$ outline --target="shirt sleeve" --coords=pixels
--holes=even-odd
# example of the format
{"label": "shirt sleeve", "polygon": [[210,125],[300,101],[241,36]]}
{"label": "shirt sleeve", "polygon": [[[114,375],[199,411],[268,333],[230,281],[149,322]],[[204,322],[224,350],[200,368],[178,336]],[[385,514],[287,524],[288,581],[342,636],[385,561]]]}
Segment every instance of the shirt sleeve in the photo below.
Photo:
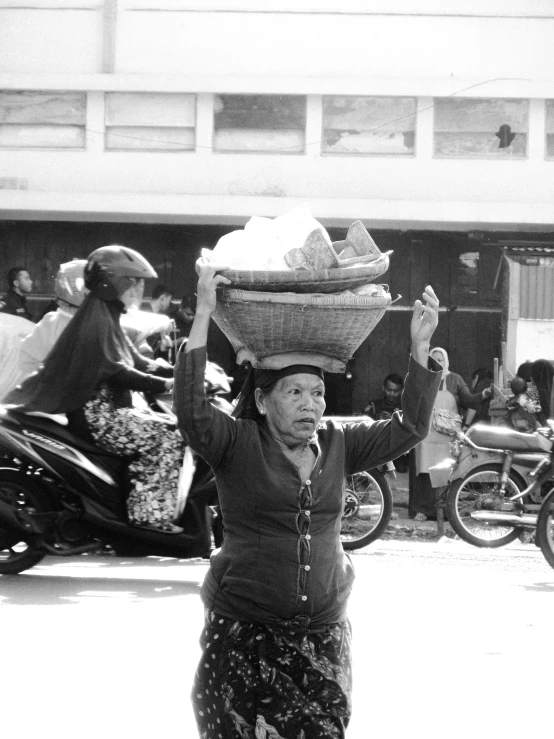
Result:
{"label": "shirt sleeve", "polygon": [[122,369],[109,377],[106,383],[112,387],[152,393],[165,393],[165,380],[154,375],[141,372],[138,370],[122,364]]}
{"label": "shirt sleeve", "polygon": [[224,461],[226,455],[232,451],[236,442],[237,430],[237,421],[210,403],[205,392],[206,347],[200,347],[186,353],[182,348],[178,354],[174,372],[175,382],[173,392],[173,410],[177,417],[177,426],[188,445],[205,459],[213,469],[217,469]]}
{"label": "shirt sleeve", "polygon": [[405,453],[426,437],[429,432],[433,408],[441,379],[442,369],[436,361],[429,358],[429,370],[410,357],[409,367],[401,399],[401,410],[394,412],[391,420],[345,424],[346,461],[346,475],[376,467]]}
{"label": "shirt sleeve", "polygon": [[466,409],[471,408],[477,410],[479,409],[482,399],[481,392],[472,394],[469,389],[464,379],[459,375],[455,373],[451,373],[455,382],[455,390],[453,393],[455,396],[460,410],[461,409]]}

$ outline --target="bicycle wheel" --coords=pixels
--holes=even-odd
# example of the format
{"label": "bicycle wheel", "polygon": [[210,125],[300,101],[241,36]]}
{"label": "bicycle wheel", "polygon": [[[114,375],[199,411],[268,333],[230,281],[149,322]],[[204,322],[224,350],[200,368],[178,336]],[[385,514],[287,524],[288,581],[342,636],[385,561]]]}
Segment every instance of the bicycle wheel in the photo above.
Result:
{"label": "bicycle wheel", "polygon": [[[471,512],[485,510],[500,511],[502,502],[524,489],[524,482],[512,471],[507,481],[504,496],[500,491],[502,465],[490,464],[475,468],[464,478],[456,480],[450,487],[446,496],[446,509],[449,522],[455,532],[465,541],[478,547],[498,548],[514,540],[521,534],[523,529],[509,524],[489,523],[471,518]],[[515,501],[515,511],[523,509],[521,501]]]}
{"label": "bicycle wheel", "polygon": [[549,565],[554,568],[554,488],[545,498],[541,506],[537,522],[536,537],[536,541]]}
{"label": "bicycle wheel", "polygon": [[366,546],[379,538],[390,522],[393,506],[392,494],[388,482],[380,472],[374,470],[367,472],[362,472],[349,476],[346,481],[345,504],[341,525],[341,541],[345,550],[353,550]]}

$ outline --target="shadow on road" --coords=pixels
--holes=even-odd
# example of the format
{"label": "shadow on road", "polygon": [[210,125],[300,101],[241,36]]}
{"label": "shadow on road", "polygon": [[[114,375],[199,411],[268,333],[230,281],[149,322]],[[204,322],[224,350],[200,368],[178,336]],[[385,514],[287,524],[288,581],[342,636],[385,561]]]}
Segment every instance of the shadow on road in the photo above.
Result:
{"label": "shadow on road", "polygon": [[[181,561],[176,559],[89,557],[62,561],[55,559],[37,566],[31,571],[13,576],[0,576],[0,605],[72,605],[106,601],[112,603],[137,603],[153,599],[199,595],[201,576],[194,561],[186,561],[187,570],[179,568]],[[206,560],[199,560],[198,565],[206,566]]]}
{"label": "shadow on road", "polygon": [[554,582],[543,582],[541,583],[536,583],[532,585],[525,585],[523,586],[525,590],[533,591],[538,592],[546,592],[550,593],[554,592]]}

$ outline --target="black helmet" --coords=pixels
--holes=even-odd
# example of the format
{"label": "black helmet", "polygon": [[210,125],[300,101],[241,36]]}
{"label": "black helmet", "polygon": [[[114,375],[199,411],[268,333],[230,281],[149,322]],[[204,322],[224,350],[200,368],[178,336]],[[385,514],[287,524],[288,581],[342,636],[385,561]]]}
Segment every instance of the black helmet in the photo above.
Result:
{"label": "black helmet", "polygon": [[157,274],[149,262],[136,251],[127,247],[119,245],[111,245],[98,248],[89,255],[85,269],[85,285],[98,297],[104,300],[116,300],[118,296],[117,291],[117,280],[122,277],[143,278],[156,278]]}

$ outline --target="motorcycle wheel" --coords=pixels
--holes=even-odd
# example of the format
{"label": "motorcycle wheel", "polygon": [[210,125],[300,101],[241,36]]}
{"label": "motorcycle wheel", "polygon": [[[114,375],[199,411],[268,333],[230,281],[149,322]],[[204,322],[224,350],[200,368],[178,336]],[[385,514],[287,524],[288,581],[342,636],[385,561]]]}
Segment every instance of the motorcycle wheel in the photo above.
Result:
{"label": "motorcycle wheel", "polygon": [[537,522],[536,537],[536,541],[549,565],[554,569],[554,487],[545,498],[541,506]]}
{"label": "motorcycle wheel", "polygon": [[341,523],[341,539],[344,550],[353,550],[361,548],[371,543],[380,537],[388,525],[392,516],[393,502],[392,494],[388,482],[380,472],[374,470],[367,472],[362,472],[349,476],[346,481],[345,506]]}
{"label": "motorcycle wheel", "polygon": [[[465,541],[477,547],[490,548],[497,548],[505,545],[515,540],[522,532],[523,528],[505,524],[489,524],[471,519],[471,513],[477,510],[483,510],[482,505],[486,499],[495,501],[499,499],[499,488],[502,469],[501,465],[490,464],[479,467],[473,470],[464,478],[456,480],[450,487],[446,496],[446,509],[449,522],[455,532]],[[511,471],[506,486],[506,497],[511,497],[524,489],[524,482]]]}
{"label": "motorcycle wheel", "polygon": [[[20,539],[22,535],[0,528],[0,575],[9,575],[18,574],[33,567],[44,558],[45,552],[38,550],[32,542]],[[38,510],[45,510],[43,502],[44,498],[39,488],[28,476],[21,473],[17,470],[5,469],[0,469],[0,499],[18,509],[31,508]]]}

